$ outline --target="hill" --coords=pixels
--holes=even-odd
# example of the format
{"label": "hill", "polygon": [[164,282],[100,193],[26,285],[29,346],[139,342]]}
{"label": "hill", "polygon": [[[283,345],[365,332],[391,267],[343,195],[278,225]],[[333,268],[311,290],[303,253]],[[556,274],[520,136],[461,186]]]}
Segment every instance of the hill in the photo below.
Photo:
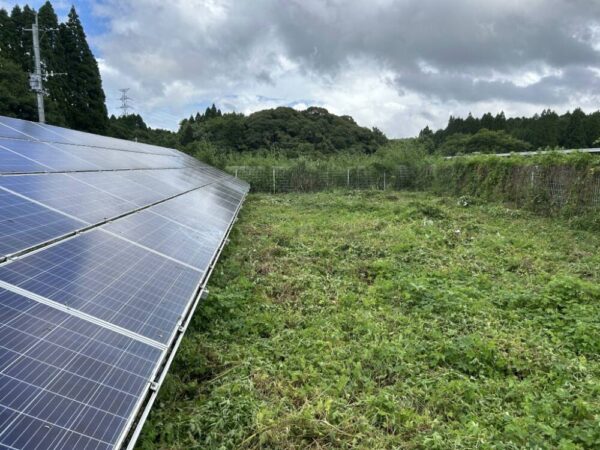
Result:
{"label": "hill", "polygon": [[344,151],[353,151],[370,154],[375,151],[388,140],[383,133],[376,128],[371,129],[359,126],[350,116],[338,116],[318,107],[310,107],[302,112],[286,106],[256,112],[247,116],[239,113],[228,113],[224,114],[213,105],[203,113],[182,121],[179,131],[180,143],[189,150],[193,150],[195,143],[208,142],[221,150],[238,151],[242,152],[264,149],[281,151],[289,156],[314,153],[329,154]]}

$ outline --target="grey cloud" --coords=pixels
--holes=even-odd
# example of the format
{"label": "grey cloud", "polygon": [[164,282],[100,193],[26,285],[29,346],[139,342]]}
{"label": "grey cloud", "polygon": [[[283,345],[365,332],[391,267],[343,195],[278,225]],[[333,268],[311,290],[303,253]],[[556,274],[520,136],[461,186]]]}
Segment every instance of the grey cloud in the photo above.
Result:
{"label": "grey cloud", "polygon": [[[405,85],[401,81],[411,76],[398,76],[398,87],[409,86],[423,93],[437,93],[442,84],[446,90],[444,97],[462,100],[474,100],[470,87],[475,85],[483,90],[474,97],[481,99],[486,93],[489,98],[501,97],[513,100],[521,98],[526,102],[530,95],[539,100],[532,92],[543,93],[544,83],[533,89],[519,89],[508,82],[476,82],[475,79],[488,78],[495,73],[518,76],[523,70],[537,70],[546,67],[560,69],[600,65],[600,52],[594,49],[590,31],[593,26],[600,26],[600,2],[592,1],[549,0],[544,2],[515,2],[513,8],[497,6],[511,2],[486,2],[458,1],[446,2],[400,1],[389,4],[384,8],[356,2],[342,6],[337,2],[325,2],[326,6],[319,8],[306,7],[307,2],[293,2],[291,7],[281,8],[278,15],[280,34],[291,54],[318,72],[333,72],[344,69],[344,64],[349,58],[367,56],[400,73],[407,72],[421,78]],[[438,74],[417,73],[420,61],[432,67]],[[560,95],[556,89],[547,88],[548,100],[556,101]]]}
{"label": "grey cloud", "polygon": [[[389,74],[398,96],[417,95],[426,100],[469,104],[488,101],[499,101],[535,105],[565,105],[594,97],[600,86],[598,73],[591,69],[600,67],[600,1],[592,0],[201,0],[164,2],[160,0],[98,0],[97,12],[105,17],[111,25],[110,33],[96,38],[106,64],[117,71],[139,81],[143,95],[164,96],[173,82],[191,86],[198,92],[256,95],[286,85],[286,104],[313,94],[303,91],[305,86],[319,84],[333,90],[341,77],[351,72],[358,65],[371,66]],[[528,86],[517,85],[525,73],[537,73],[541,80]],[[292,89],[289,85],[290,76],[299,84]]]}
{"label": "grey cloud", "polygon": [[583,68],[573,68],[565,70],[564,74],[547,76],[532,84],[525,86],[521,86],[509,81],[491,81],[474,79],[465,75],[455,74],[426,74],[419,72],[408,72],[401,75],[395,80],[398,85],[423,93],[427,96],[445,101],[457,99],[468,102],[476,102],[488,100],[504,100],[541,105],[560,105],[573,100],[573,94],[593,96],[600,91],[600,79],[592,70]]}

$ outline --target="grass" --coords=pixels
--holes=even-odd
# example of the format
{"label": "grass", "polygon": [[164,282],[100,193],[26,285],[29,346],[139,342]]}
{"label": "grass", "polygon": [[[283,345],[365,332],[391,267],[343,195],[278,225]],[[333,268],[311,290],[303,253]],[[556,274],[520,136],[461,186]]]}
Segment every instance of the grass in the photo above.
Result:
{"label": "grass", "polygon": [[213,278],[209,298],[196,314],[139,441],[138,448],[281,449],[548,448],[575,449],[600,447],[600,235],[568,228],[566,223],[498,205],[474,204],[470,199],[438,198],[424,193],[360,192],[250,196]]}

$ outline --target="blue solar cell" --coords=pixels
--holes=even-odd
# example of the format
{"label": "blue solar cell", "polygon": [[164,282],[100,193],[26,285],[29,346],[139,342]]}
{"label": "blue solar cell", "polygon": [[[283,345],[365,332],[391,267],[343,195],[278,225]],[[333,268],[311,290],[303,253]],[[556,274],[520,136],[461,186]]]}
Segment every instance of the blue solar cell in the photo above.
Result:
{"label": "blue solar cell", "polygon": [[159,180],[156,174],[172,172],[175,168],[170,170],[150,171],[132,171],[128,173],[128,179],[159,193],[165,198],[171,197],[182,192],[182,188],[174,185],[174,184]]}
{"label": "blue solar cell", "polygon": [[32,139],[32,138],[19,131],[12,128],[1,122],[5,118],[0,118],[0,137],[4,138],[17,139]]}
{"label": "blue solar cell", "polygon": [[180,193],[211,183],[218,179],[216,176],[207,172],[200,172],[196,170],[186,168],[181,170],[157,171],[150,174],[151,177],[176,189]]}
{"label": "blue solar cell", "polygon": [[220,245],[220,239],[210,236],[208,227],[203,230],[199,227],[194,229],[179,224],[173,220],[153,213],[153,207],[135,214],[117,220],[102,227],[104,229],[156,251],[201,270],[205,270],[210,263],[215,250]]}
{"label": "blue solar cell", "polygon": [[244,197],[245,192],[239,192],[229,186],[221,180],[218,182],[206,187],[207,190],[216,195],[222,199],[221,205],[230,210],[232,205],[236,209],[237,206]]}
{"label": "blue solar cell", "polygon": [[30,255],[0,267],[0,279],[42,296],[159,342],[167,343],[191,300],[203,273],[195,270],[96,229]]}
{"label": "blue solar cell", "polygon": [[231,177],[226,177],[222,179],[220,184],[225,187],[241,196],[245,195],[249,189],[249,184],[237,178]]}
{"label": "blue solar cell", "polygon": [[180,153],[174,150],[140,143],[87,133],[85,132],[56,127],[48,124],[39,125],[44,131],[45,141],[54,142],[71,143],[84,146],[99,147],[110,149],[115,149],[139,153],[176,156]]}
{"label": "blue solar cell", "polygon": [[44,128],[38,123],[26,121],[18,119],[0,116],[0,136],[19,139],[36,140],[41,140],[51,142],[56,136],[56,134]]}
{"label": "blue solar cell", "polygon": [[41,172],[49,170],[47,167],[2,147],[0,141],[0,174]]}
{"label": "blue solar cell", "polygon": [[42,142],[0,138],[0,173],[59,171],[107,170],[177,168],[185,168],[185,159],[167,156],[137,153],[94,147],[89,147],[57,143],[50,144]]}
{"label": "blue solar cell", "polygon": [[83,227],[83,223],[68,217],[5,191],[0,190],[0,256],[6,256],[57,238]]}
{"label": "blue solar cell", "polygon": [[177,168],[185,168],[184,159],[169,156],[141,153],[137,152],[114,150],[114,149],[55,143],[53,147],[80,159],[96,166],[96,168],[104,170],[118,169]]}
{"label": "blue solar cell", "polygon": [[73,178],[85,184],[110,195],[128,202],[136,206],[129,208],[130,210],[145,206],[165,199],[166,197],[160,193],[152,189],[151,185],[143,185],[134,181],[130,175],[133,172],[114,172],[110,173],[99,172],[85,173],[70,174]]}
{"label": "blue solar cell", "polygon": [[0,168],[4,173],[17,172],[25,173],[30,172],[65,171],[90,170],[98,170],[101,166],[65,152],[58,148],[50,144],[40,142],[17,140],[10,140],[0,139],[0,148],[5,152],[30,162],[30,164],[37,164],[38,168],[29,170],[4,170],[4,166],[11,162],[8,160],[4,160],[0,161]]}
{"label": "blue solar cell", "polygon": [[138,205],[105,192],[80,181],[70,174],[48,174],[44,175],[24,175],[5,177],[0,177],[0,186],[81,220],[91,224],[97,223],[126,213],[139,207]]}
{"label": "blue solar cell", "polygon": [[0,444],[16,448],[113,448],[124,431],[126,422],[135,414],[136,404],[152,379],[153,374],[162,357],[162,352],[158,349],[12,292],[0,288],[0,391]]}
{"label": "blue solar cell", "polygon": [[170,218],[179,223],[198,231],[207,231],[212,233],[214,239],[220,239],[224,233],[237,208],[237,204],[233,203],[222,195],[218,189],[211,185],[185,194],[153,207],[152,211],[165,217]]}

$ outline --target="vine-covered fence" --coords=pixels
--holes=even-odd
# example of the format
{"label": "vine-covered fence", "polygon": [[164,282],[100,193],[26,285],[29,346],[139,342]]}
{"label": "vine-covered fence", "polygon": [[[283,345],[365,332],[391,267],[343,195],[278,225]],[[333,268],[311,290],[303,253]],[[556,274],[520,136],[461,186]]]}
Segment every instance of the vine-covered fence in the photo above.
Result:
{"label": "vine-covered fence", "polygon": [[323,167],[301,164],[290,167],[244,166],[232,166],[225,168],[229,173],[250,183],[252,191],[276,193],[295,192],[311,192],[334,189],[361,189],[394,190],[414,188],[433,191],[442,195],[471,196],[493,201],[509,202],[517,206],[545,213],[590,214],[595,217],[600,209],[600,166],[597,159],[591,157],[584,160],[566,159],[559,161],[538,163],[530,159],[499,158],[490,156],[477,158],[456,158],[416,167],[399,165],[392,169],[378,166],[342,168]]}

